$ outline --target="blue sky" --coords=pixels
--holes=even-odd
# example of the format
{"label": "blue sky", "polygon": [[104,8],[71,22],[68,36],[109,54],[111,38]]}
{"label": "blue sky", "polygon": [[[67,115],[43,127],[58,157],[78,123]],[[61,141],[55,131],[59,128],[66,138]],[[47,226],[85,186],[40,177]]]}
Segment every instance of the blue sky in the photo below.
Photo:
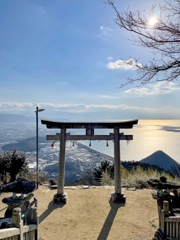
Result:
{"label": "blue sky", "polygon": [[[104,121],[126,119],[180,118],[179,104],[180,100],[180,87],[172,83],[156,83],[142,86],[130,85],[123,88],[117,88],[128,77],[136,76],[135,70],[127,68],[126,61],[136,59],[141,64],[148,61],[152,55],[148,50],[134,45],[131,40],[132,36],[127,32],[118,28],[114,21],[115,13],[111,7],[105,4],[100,0],[15,0],[0,0],[0,80],[0,113],[22,114],[28,116],[34,116],[34,111],[36,106],[47,109],[41,113],[42,118],[51,119],[64,119],[76,121],[99,120]],[[115,0],[116,4],[120,12],[129,8],[133,10],[141,9],[148,11],[149,7],[157,1],[151,1]],[[117,63],[121,63],[121,68],[117,68]]]}

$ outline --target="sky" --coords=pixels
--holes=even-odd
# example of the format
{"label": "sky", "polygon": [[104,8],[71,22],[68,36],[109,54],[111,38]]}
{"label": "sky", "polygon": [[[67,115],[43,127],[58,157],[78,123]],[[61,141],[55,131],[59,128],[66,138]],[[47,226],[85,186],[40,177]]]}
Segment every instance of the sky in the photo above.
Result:
{"label": "sky", "polygon": [[[139,64],[147,63],[152,56],[152,52],[139,46],[133,44],[131,34],[119,28],[114,21],[116,12],[101,0],[15,0],[0,0],[0,114],[11,113],[34,117],[36,106],[46,110],[38,114],[45,119],[57,119],[73,121],[103,121],[127,119],[180,119],[180,113],[179,105],[180,99],[180,87],[174,83],[156,82],[144,86],[130,85],[123,88],[118,87],[129,77],[136,77],[136,72],[134,68],[129,68],[126,62],[138,59]],[[147,11],[153,3],[158,1],[126,0],[116,0],[115,4],[120,12],[128,9]]]}

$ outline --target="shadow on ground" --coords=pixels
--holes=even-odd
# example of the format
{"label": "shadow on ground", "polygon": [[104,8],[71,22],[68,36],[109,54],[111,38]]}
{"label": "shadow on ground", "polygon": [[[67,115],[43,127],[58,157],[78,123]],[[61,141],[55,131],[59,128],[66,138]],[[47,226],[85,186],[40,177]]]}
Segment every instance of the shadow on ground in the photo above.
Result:
{"label": "shadow on ground", "polygon": [[47,210],[43,212],[39,217],[39,224],[43,222],[45,218],[46,219],[55,209],[59,208],[61,208],[66,204],[64,203],[54,203],[53,199],[49,204],[47,209],[45,209]]}
{"label": "shadow on ground", "polygon": [[125,203],[112,202],[112,200],[110,200],[109,203],[111,208],[107,217],[104,224],[98,237],[97,240],[102,240],[107,239],[112,226],[113,222],[115,218],[119,208],[125,206]]}

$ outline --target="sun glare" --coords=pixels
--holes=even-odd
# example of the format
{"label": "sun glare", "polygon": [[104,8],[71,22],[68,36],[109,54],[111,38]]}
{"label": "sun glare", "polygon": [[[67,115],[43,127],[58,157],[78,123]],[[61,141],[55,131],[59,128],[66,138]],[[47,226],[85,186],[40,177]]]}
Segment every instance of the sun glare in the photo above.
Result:
{"label": "sun glare", "polygon": [[154,16],[151,16],[148,22],[148,25],[151,26],[155,26],[158,22],[158,18]]}

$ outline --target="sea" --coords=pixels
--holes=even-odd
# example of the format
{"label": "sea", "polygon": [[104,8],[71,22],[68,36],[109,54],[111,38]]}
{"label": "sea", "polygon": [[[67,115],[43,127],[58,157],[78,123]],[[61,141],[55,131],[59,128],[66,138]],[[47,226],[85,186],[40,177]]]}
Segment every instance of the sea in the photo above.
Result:
{"label": "sea", "polygon": [[[172,158],[180,164],[180,120],[139,120],[137,125],[136,125],[131,129],[122,129],[124,134],[125,135],[133,135],[133,140],[128,141],[124,140],[120,140],[120,152],[121,160],[126,161],[139,161],[145,158],[155,152],[161,150]],[[110,156],[114,156],[114,145],[112,141],[108,142],[108,147],[106,141],[91,141],[91,147]],[[89,144],[86,142],[87,146]]]}
{"label": "sea", "polygon": [[[161,150],[172,158],[180,164],[180,120],[138,120],[138,124],[131,129],[123,129],[119,131],[127,135],[133,135],[133,140],[128,141],[124,140],[120,140],[120,152],[121,160],[126,161],[139,161],[145,158],[155,152]],[[35,124],[0,124],[0,147],[6,144],[10,143],[15,142],[20,139],[36,136],[36,128]],[[114,145],[112,141],[107,142],[105,141],[91,141],[91,147],[98,151],[113,157],[114,155]],[[39,136],[46,136],[46,134],[54,134],[54,130],[46,129],[46,126],[39,124]],[[113,128],[108,130],[95,130],[95,134],[106,134],[113,133]],[[80,141],[80,142],[89,146],[89,141],[84,142]],[[55,131],[59,133],[59,130]]]}

